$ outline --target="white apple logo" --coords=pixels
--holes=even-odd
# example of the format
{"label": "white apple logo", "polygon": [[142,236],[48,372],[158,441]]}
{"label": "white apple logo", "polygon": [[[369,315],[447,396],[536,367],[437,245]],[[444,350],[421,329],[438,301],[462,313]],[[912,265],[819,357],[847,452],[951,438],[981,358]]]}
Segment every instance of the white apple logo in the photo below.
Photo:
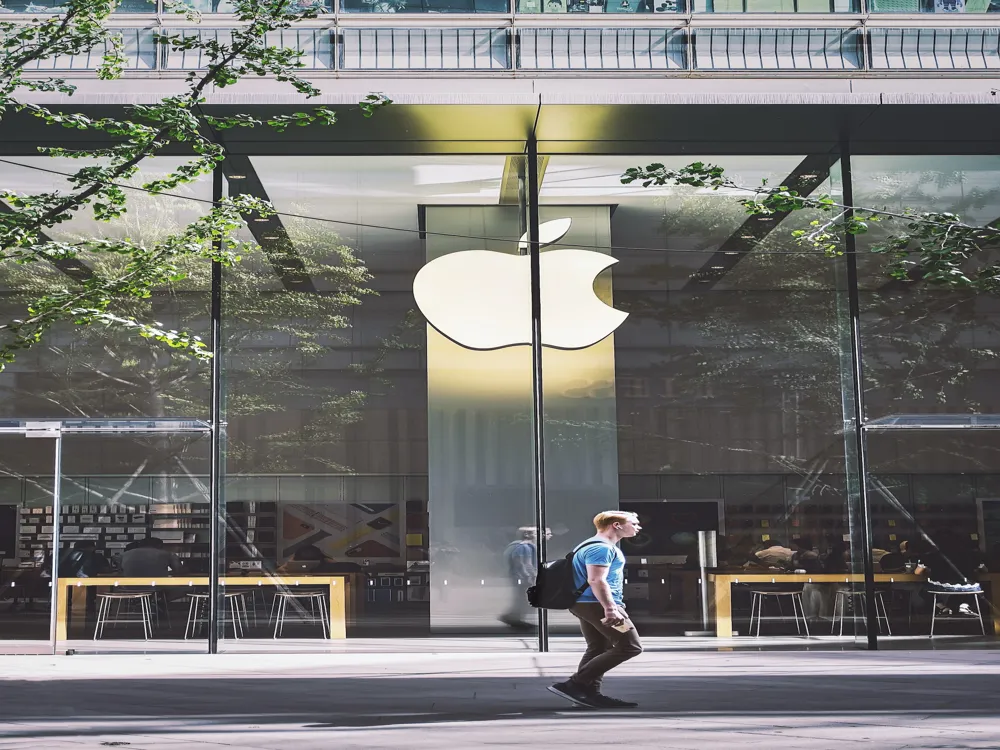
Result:
{"label": "white apple logo", "polygon": [[[414,278],[413,291],[417,306],[431,325],[447,338],[468,349],[489,350],[531,343],[530,290],[530,256],[474,250],[446,254],[426,264]],[[598,343],[616,330],[629,315],[607,305],[596,296],[593,287],[596,276],[618,260],[602,253],[577,249],[559,249],[540,254],[542,345],[569,350],[583,349]],[[570,228],[572,220],[567,218],[541,224],[539,228],[540,246],[550,245],[562,238]],[[522,236],[518,250],[525,251],[528,246],[527,236]]]}

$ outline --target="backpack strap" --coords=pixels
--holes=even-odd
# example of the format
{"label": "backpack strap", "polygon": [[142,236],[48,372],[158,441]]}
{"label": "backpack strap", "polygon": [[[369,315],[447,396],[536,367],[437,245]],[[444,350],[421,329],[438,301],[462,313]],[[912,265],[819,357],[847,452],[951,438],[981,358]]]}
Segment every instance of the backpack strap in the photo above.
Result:
{"label": "backpack strap", "polygon": [[[609,546],[613,546],[609,542],[597,540],[591,540],[580,545],[567,555],[567,557],[571,562],[575,561],[576,554],[587,547],[596,544],[606,544]],[[585,580],[582,586],[578,587],[575,591],[575,599],[578,599],[589,586],[589,583],[586,579],[586,575],[584,575]]]}

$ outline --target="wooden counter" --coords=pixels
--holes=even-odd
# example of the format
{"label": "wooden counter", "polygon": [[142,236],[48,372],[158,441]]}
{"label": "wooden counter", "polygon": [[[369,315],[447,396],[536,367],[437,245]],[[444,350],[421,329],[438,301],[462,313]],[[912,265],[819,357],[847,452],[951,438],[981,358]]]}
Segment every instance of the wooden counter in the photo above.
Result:
{"label": "wooden counter", "polygon": [[[209,586],[209,578],[205,576],[184,576],[156,578],[135,578],[102,576],[89,578],[60,578],[57,602],[57,641],[66,641],[69,628],[69,601],[72,596],[73,612],[78,613],[86,612],[86,590],[92,587],[112,589],[119,587],[138,587],[152,589],[162,587],[204,589]],[[220,579],[220,586],[249,587],[255,586],[293,589],[299,586],[327,586],[329,590],[330,622],[330,639],[345,639],[349,605],[351,597],[349,576],[344,575],[260,576],[225,576]]]}

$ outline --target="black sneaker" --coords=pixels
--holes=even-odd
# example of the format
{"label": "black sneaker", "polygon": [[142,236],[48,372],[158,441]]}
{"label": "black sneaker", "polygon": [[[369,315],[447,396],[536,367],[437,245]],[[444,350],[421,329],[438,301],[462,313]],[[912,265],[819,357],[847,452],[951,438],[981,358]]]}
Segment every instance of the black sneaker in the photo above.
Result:
{"label": "black sneaker", "polygon": [[588,708],[596,708],[600,707],[595,695],[592,691],[588,691],[585,687],[576,683],[571,680],[566,681],[547,686],[548,691],[560,696],[572,702],[577,705]]}
{"label": "black sneaker", "polygon": [[600,708],[622,709],[638,707],[638,703],[619,699],[604,695],[599,692],[589,697]]}

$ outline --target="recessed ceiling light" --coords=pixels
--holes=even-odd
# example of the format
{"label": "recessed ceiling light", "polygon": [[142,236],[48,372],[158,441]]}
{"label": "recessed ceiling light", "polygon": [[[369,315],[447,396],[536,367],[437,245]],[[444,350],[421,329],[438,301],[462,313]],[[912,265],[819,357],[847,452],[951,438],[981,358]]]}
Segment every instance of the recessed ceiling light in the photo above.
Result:
{"label": "recessed ceiling light", "polygon": [[271,233],[273,234],[267,234],[263,235],[263,239],[270,240],[275,240],[279,239],[279,235],[275,234]]}
{"label": "recessed ceiling light", "polygon": [[739,254],[738,251],[725,251],[724,254],[727,255],[737,255]]}
{"label": "recessed ceiling light", "polygon": [[254,219],[255,222],[262,223],[270,222],[270,218],[260,217],[258,217]]}
{"label": "recessed ceiling light", "polygon": [[246,176],[242,174],[232,174],[228,175],[228,180],[237,180],[246,179]]}
{"label": "recessed ceiling light", "polygon": [[726,268],[723,266],[712,266],[711,269],[714,270],[723,270]]}

